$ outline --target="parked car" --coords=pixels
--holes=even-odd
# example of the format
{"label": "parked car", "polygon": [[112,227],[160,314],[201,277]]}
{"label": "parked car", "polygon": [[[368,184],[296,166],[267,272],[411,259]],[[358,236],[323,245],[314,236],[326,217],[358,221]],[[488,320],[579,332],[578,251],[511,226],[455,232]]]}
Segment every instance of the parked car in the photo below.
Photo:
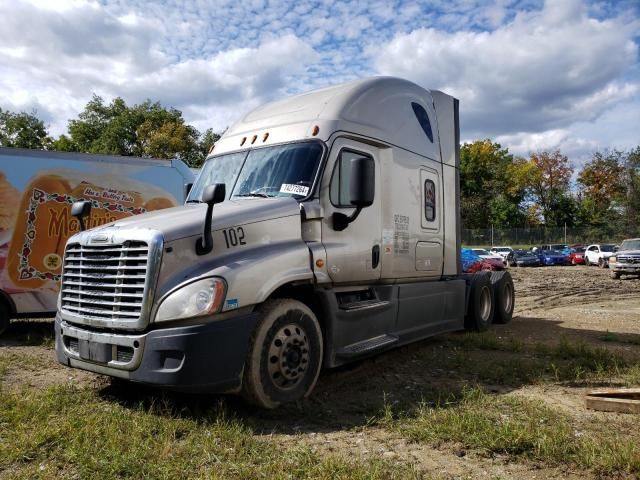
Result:
{"label": "parked car", "polygon": [[619,279],[622,274],[631,275],[636,275],[640,276],[640,238],[636,238],[634,239],[627,239],[623,241],[618,251],[609,257],[609,268],[611,269],[610,276],[615,279]]}
{"label": "parked car", "polygon": [[588,266],[593,264],[597,265],[601,268],[607,268],[609,259],[614,253],[616,249],[616,246],[612,244],[592,244],[587,247],[585,253],[585,264]]}
{"label": "parked car", "polygon": [[481,258],[491,264],[499,265],[503,267],[507,265],[506,259],[502,256],[497,254],[492,253],[484,249],[472,249],[473,253]]}
{"label": "parked car", "polygon": [[568,250],[570,248],[568,245],[562,244],[547,244],[542,246],[542,250],[547,250],[563,252],[564,250]]}
{"label": "parked car", "polygon": [[519,267],[532,266],[540,266],[541,262],[538,256],[534,252],[523,250],[514,250],[507,258],[507,264],[512,267],[515,266]]}
{"label": "parked car", "polygon": [[536,253],[542,265],[548,266],[561,265],[568,265],[569,262],[566,256],[562,253],[558,251],[550,250],[538,250]]}
{"label": "parked car", "polygon": [[508,246],[502,246],[500,247],[492,247],[490,250],[491,253],[499,255],[506,261],[507,256],[512,252],[513,252],[513,248]]}
{"label": "parked car", "polygon": [[493,258],[490,256],[487,258],[483,258],[475,252],[478,251],[490,253],[483,249],[475,249],[461,248],[461,258],[463,270],[464,273],[474,273],[480,271],[490,271],[503,270],[505,269],[505,265],[501,257],[499,258]]}
{"label": "parked car", "polygon": [[575,245],[570,248],[569,260],[572,265],[577,265],[585,263],[585,247],[580,245]]}

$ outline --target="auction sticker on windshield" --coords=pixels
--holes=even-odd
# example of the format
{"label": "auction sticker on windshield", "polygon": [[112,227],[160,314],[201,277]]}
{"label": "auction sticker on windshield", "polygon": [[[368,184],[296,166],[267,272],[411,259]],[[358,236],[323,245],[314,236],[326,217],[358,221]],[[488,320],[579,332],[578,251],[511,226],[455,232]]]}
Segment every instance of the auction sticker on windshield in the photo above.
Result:
{"label": "auction sticker on windshield", "polygon": [[301,185],[291,184],[282,184],[280,189],[280,193],[287,193],[305,196],[309,193],[309,187]]}

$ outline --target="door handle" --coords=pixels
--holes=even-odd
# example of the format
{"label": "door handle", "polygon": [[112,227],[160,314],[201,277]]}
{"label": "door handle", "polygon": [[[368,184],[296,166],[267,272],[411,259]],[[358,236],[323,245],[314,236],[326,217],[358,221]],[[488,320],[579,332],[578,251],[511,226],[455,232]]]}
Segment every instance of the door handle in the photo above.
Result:
{"label": "door handle", "polygon": [[374,270],[378,266],[380,258],[380,249],[379,245],[376,245],[372,247],[372,267]]}

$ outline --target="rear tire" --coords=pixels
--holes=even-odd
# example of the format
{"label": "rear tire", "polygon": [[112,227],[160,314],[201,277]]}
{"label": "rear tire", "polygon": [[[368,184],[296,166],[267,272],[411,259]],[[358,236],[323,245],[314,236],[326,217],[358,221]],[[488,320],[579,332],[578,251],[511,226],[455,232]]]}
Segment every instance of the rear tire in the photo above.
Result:
{"label": "rear tire", "polygon": [[494,308],[493,323],[500,324],[507,324],[512,320],[515,301],[515,291],[513,281],[509,272],[492,272],[491,277],[491,281],[494,297]]}
{"label": "rear tire", "polygon": [[465,329],[479,331],[484,331],[488,329],[492,322],[494,314],[494,297],[489,274],[482,272],[478,272],[472,276],[470,284],[470,292],[468,308],[464,323]]}
{"label": "rear tire", "polygon": [[10,311],[8,307],[5,303],[0,300],[0,335],[2,335],[8,328],[10,324]]}
{"label": "rear tire", "polygon": [[291,299],[278,299],[265,302],[258,310],[259,316],[258,323],[251,340],[243,375],[242,395],[249,402],[262,408],[275,408],[284,403],[297,401],[309,395],[316,383],[321,367],[323,355],[323,344],[322,335],[316,315],[304,303]]}

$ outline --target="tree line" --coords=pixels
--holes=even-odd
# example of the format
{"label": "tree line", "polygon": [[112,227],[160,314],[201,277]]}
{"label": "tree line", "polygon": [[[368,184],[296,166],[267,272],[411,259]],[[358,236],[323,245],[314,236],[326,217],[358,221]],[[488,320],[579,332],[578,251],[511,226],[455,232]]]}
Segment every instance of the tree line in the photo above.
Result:
{"label": "tree line", "polygon": [[[631,231],[640,225],[640,146],[628,151],[596,151],[577,172],[566,155],[558,150],[533,152],[527,157],[513,156],[507,149],[488,138],[461,145],[461,212],[463,229],[487,228],[491,225],[496,228],[559,227],[592,227],[621,232]],[[46,126],[34,113],[16,113],[0,109],[0,146],[104,154],[161,158],[179,158],[194,167],[200,166],[219,135],[211,129],[201,132],[185,122],[180,111],[149,100],[137,105],[129,106],[119,97],[108,104],[95,94],[76,119],[69,120],[67,132],[55,138],[50,135]]]}
{"label": "tree line", "polygon": [[221,136],[210,128],[201,133],[194,127],[186,123],[180,111],[176,109],[163,107],[159,102],[146,101],[138,105],[128,106],[124,100],[118,97],[108,104],[99,96],[94,95],[77,118],[70,120],[67,127],[67,132],[55,138],[51,136],[44,122],[33,113],[22,112],[18,113],[0,109],[0,146],[75,152],[159,158],[167,159],[178,158],[193,167],[200,167],[214,142]]}
{"label": "tree line", "polygon": [[611,150],[597,151],[578,170],[560,150],[532,152],[526,157],[514,156],[505,148],[489,139],[464,144],[461,148],[461,211],[463,227],[467,229],[485,228],[491,225],[497,228],[562,227],[587,227],[613,232],[634,232],[640,224],[640,145],[628,151]]}

